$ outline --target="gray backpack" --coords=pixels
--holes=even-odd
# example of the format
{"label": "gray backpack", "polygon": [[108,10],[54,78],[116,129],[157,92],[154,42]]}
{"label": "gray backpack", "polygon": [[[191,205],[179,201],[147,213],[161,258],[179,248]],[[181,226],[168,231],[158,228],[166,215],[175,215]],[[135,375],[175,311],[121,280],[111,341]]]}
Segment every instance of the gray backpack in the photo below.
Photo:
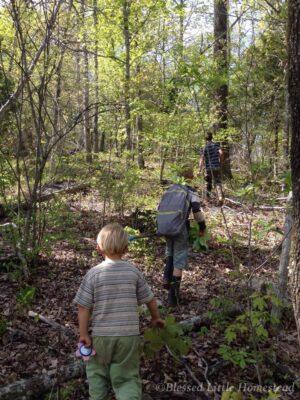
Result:
{"label": "gray backpack", "polygon": [[188,188],[186,186],[178,184],[173,184],[163,195],[158,207],[157,222],[157,235],[164,236],[168,236],[172,237],[177,236],[184,230],[188,216],[190,205]]}

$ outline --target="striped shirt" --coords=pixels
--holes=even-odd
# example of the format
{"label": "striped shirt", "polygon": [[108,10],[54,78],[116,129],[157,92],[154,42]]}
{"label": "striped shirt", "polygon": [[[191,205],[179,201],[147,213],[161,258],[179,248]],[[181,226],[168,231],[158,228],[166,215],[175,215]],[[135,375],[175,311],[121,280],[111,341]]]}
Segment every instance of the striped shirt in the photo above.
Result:
{"label": "striped shirt", "polygon": [[138,269],[126,261],[120,260],[105,260],[105,261],[89,270],[83,279],[75,297],[74,302],[81,306],[92,310],[92,336],[131,336],[139,334],[139,320],[137,306],[141,304],[150,302],[154,296],[143,275]]}
{"label": "striped shirt", "polygon": [[220,156],[219,152],[220,148],[220,143],[209,142],[208,143],[204,148],[203,152],[205,159],[206,169],[216,169],[220,168]]}

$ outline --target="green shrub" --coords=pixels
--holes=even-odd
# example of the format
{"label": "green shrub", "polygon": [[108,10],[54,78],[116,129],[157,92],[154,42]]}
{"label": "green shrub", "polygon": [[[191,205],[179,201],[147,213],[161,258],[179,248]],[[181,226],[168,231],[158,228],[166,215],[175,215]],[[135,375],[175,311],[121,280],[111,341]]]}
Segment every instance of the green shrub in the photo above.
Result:
{"label": "green shrub", "polygon": [[36,289],[37,288],[28,286],[23,288],[22,288],[18,294],[17,295],[17,301],[22,307],[26,308],[30,307],[33,303],[36,295]]}
{"label": "green shrub", "polygon": [[263,361],[263,353],[259,350],[260,346],[266,343],[269,338],[269,332],[268,328],[273,325],[278,324],[278,319],[271,313],[272,305],[279,307],[283,306],[277,296],[270,290],[265,294],[255,292],[249,296],[248,304],[247,308],[233,319],[227,320],[222,311],[220,314],[220,309],[227,310],[233,305],[233,301],[225,298],[217,298],[212,300],[210,304],[214,307],[214,311],[207,312],[207,316],[211,319],[215,326],[223,329],[223,335],[224,343],[220,346],[218,351],[224,360],[227,360],[243,369],[249,365],[254,364],[258,367]]}
{"label": "green shrub", "polygon": [[190,228],[189,235],[189,239],[194,251],[200,251],[198,252],[204,251],[208,251],[209,248],[207,243],[210,239],[210,235],[207,229],[206,230],[204,235],[200,237],[198,234],[199,230],[198,224],[196,221],[192,221]]}
{"label": "green shrub", "polygon": [[184,336],[183,329],[181,325],[175,322],[175,318],[172,316],[167,316],[165,319],[165,326],[163,329],[151,328],[145,331],[144,336],[145,343],[144,344],[144,352],[147,358],[151,358],[155,356],[155,354],[165,346],[167,346],[171,353],[173,353],[176,357],[180,357],[184,356],[188,353],[191,346],[191,341],[189,337]]}

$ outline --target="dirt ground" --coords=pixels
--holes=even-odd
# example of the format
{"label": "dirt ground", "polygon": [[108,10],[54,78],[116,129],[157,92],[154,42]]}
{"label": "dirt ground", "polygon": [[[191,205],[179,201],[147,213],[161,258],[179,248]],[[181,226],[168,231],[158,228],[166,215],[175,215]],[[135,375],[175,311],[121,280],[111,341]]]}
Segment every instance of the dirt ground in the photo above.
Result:
{"label": "dirt ground", "polygon": [[[73,361],[77,340],[77,321],[76,308],[72,301],[83,276],[88,269],[101,261],[100,256],[95,256],[95,239],[102,222],[95,193],[91,192],[83,196],[70,196],[66,201],[68,211],[76,216],[66,228],[66,238],[62,237],[51,249],[49,253],[42,255],[39,265],[33,273],[28,284],[36,289],[36,295],[32,305],[21,308],[16,296],[25,283],[13,277],[11,272],[0,271],[0,312],[9,322],[3,337],[0,352],[0,385],[6,385],[20,379],[28,379],[34,375],[57,369]],[[190,269],[185,272],[181,289],[182,299],[180,307],[172,313],[179,321],[204,314],[210,307],[210,300],[217,296],[231,297],[237,302],[244,301],[244,282],[234,275],[235,268],[232,262],[232,252],[246,268],[255,269],[268,259],[264,266],[258,269],[254,276],[254,285],[275,281],[278,263],[278,252],[271,253],[282,237],[275,230],[260,235],[269,221],[274,221],[275,226],[282,227],[284,214],[272,212],[252,212],[247,215],[239,209],[227,206],[223,208],[227,226],[227,230],[220,209],[206,204],[204,211],[210,228],[211,236],[208,253],[190,253]],[[222,359],[217,351],[222,339],[218,330],[212,327],[207,335],[201,335],[197,332],[191,332],[192,348],[186,359],[188,367],[205,388],[211,399],[220,399],[222,390],[230,386],[238,386],[240,382],[257,385],[256,369],[252,366],[242,369]],[[185,365],[176,363],[166,351],[161,351],[153,361],[142,359],[141,372],[145,391],[156,399],[182,398],[187,399],[205,398],[186,392],[180,394],[180,385],[196,385]],[[161,288],[164,257],[164,244],[162,238],[146,239],[145,246],[149,246],[148,256],[138,255],[131,251],[126,255],[145,275],[163,309],[167,309],[167,293]],[[266,352],[273,348],[273,359],[276,365],[286,366],[288,370],[299,376],[300,359],[292,314],[284,317],[284,329],[280,335],[270,338],[260,351]],[[61,383],[61,399],[88,399],[85,376],[67,384]],[[28,316],[29,309],[70,328],[70,334],[60,334],[49,325]],[[141,231],[146,230],[145,217],[139,226],[138,216],[134,222],[132,216],[119,217],[116,213],[107,220],[117,220],[126,225],[139,227]],[[278,385],[292,385],[291,377],[284,378],[277,370],[274,379]],[[251,239],[252,251],[249,255],[249,214],[256,230]],[[280,398],[297,400],[299,395],[295,386],[293,393],[282,393]],[[146,316],[141,315],[141,333],[147,328],[149,322]],[[76,240],[71,240],[67,231],[71,231]],[[233,236],[230,249],[228,231]],[[56,399],[56,393],[47,397]],[[62,227],[52,227],[54,232]],[[175,382],[179,387],[177,392]],[[93,205],[91,212],[90,201]]]}

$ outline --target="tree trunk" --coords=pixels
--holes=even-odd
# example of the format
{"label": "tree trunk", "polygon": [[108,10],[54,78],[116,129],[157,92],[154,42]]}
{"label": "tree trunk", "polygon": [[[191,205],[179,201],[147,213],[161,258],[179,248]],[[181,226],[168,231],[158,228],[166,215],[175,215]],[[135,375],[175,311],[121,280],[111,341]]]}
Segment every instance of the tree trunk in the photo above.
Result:
{"label": "tree trunk", "polygon": [[165,168],[166,160],[166,150],[162,147],[161,146],[160,157],[160,183],[164,182],[163,181],[164,172]]}
{"label": "tree trunk", "polygon": [[128,150],[132,151],[131,123],[130,93],[130,77],[131,79],[130,70],[130,51],[131,43],[129,25],[130,10],[131,4],[131,0],[123,0],[123,33],[125,48],[125,67],[124,98],[125,119],[126,141],[126,146]]}
{"label": "tree trunk", "polygon": [[278,176],[278,160],[279,140],[279,131],[280,123],[279,118],[279,114],[276,110],[276,114],[274,122],[274,146],[273,165],[273,170],[274,178],[275,180]]}
{"label": "tree trunk", "polygon": [[101,132],[100,145],[99,150],[100,152],[104,152],[105,150],[105,132],[103,129]]}
{"label": "tree trunk", "polygon": [[297,0],[289,0],[288,7],[288,28],[289,32],[288,51],[288,63],[289,69],[288,74],[288,87],[290,103],[291,131],[291,171],[292,179],[293,201],[294,233],[294,241],[293,245],[294,251],[294,257],[292,270],[291,291],[294,312],[297,328],[299,344],[300,344],[300,2]]}
{"label": "tree trunk", "polygon": [[142,115],[139,114],[136,119],[137,140],[138,158],[138,166],[140,169],[144,169],[145,167],[145,162],[143,152],[142,138],[142,134],[143,124]]}
{"label": "tree trunk", "polygon": [[[86,161],[91,164],[92,160],[92,141],[90,128],[89,113],[88,106],[89,108],[89,61],[87,47],[87,34],[84,26],[83,41],[83,62],[84,66],[83,67],[83,81],[84,79],[83,88],[83,104],[84,108],[83,117],[83,125],[84,139],[86,155]],[[82,0],[81,7],[82,5],[82,15],[84,19],[86,7],[85,0]]]}
{"label": "tree trunk", "polygon": [[292,193],[290,193],[289,198],[287,202],[287,208],[284,227],[284,233],[285,239],[282,245],[282,249],[279,268],[279,291],[281,300],[284,300],[286,297],[288,274],[288,269],[290,257],[291,237],[291,233],[293,220],[292,218],[291,207]]}
{"label": "tree trunk", "polygon": [[[217,122],[215,128],[216,132],[227,129],[228,117],[228,85],[227,81],[228,69],[228,45],[227,41],[228,31],[228,0],[215,0],[214,3],[214,57],[218,66],[218,74],[223,77],[223,81],[217,89],[215,93],[216,109]],[[228,140],[225,136],[222,142],[224,156],[224,160],[222,168],[223,175],[228,178],[232,178],[230,158],[230,152]]]}
{"label": "tree trunk", "polygon": [[[63,47],[60,51],[60,56],[58,64],[56,70],[56,90],[54,110],[53,127],[55,133],[60,132],[61,126],[61,107],[62,81],[62,70],[64,59],[65,54],[65,50]],[[56,166],[56,156],[54,150],[51,155],[51,170],[53,174]],[[56,147],[56,150],[59,156],[61,154],[62,150],[63,141],[60,141]]]}
{"label": "tree trunk", "polygon": [[93,147],[94,153],[98,153],[99,151],[99,125],[98,127],[99,119],[99,68],[98,61],[99,43],[97,35],[98,23],[97,0],[93,0],[93,17],[94,23],[95,45],[94,63],[95,75],[95,105],[94,128],[94,135],[93,139],[94,139]]}
{"label": "tree trunk", "polygon": [[284,117],[283,138],[283,145],[284,167],[284,171],[290,170],[289,169],[289,153],[290,131],[290,110],[289,103],[288,84],[287,80],[288,72],[287,70],[285,73],[285,113]]}
{"label": "tree trunk", "polygon": [[[287,202],[286,213],[284,227],[284,240],[282,244],[282,248],[279,266],[278,273],[278,288],[276,288],[277,294],[283,305],[286,301],[287,297],[288,275],[288,270],[290,259],[290,253],[292,233],[293,218],[292,217],[292,193],[290,192]],[[281,309],[275,305],[274,304],[272,312],[279,320],[281,317]]]}
{"label": "tree trunk", "polygon": [[184,0],[180,0],[179,5],[179,13],[180,11],[179,20],[179,60],[181,63],[183,58],[184,42],[184,11],[186,4],[185,5],[186,1]]}
{"label": "tree trunk", "polygon": [[[137,157],[138,166],[141,170],[145,168],[145,164],[143,152],[143,118],[140,111],[136,117],[136,129],[137,145],[138,159]],[[137,64],[136,69],[136,73],[138,80],[140,86],[141,83],[141,79],[139,79],[140,70],[140,66],[141,65]],[[140,87],[139,86],[137,94],[139,103],[142,101],[142,92]]]}
{"label": "tree trunk", "polygon": [[[79,41],[76,46],[76,50],[74,58],[75,66],[75,73],[76,79],[75,77],[76,93],[76,111],[78,115],[82,110],[82,96],[83,98],[82,89],[82,71],[81,60],[82,56],[80,52],[81,47],[81,43]],[[84,139],[82,133],[82,124],[78,124],[78,126],[76,126],[76,143],[79,143],[80,148],[84,146]],[[79,16],[76,17],[76,22],[79,26],[80,22],[81,24]]]}

